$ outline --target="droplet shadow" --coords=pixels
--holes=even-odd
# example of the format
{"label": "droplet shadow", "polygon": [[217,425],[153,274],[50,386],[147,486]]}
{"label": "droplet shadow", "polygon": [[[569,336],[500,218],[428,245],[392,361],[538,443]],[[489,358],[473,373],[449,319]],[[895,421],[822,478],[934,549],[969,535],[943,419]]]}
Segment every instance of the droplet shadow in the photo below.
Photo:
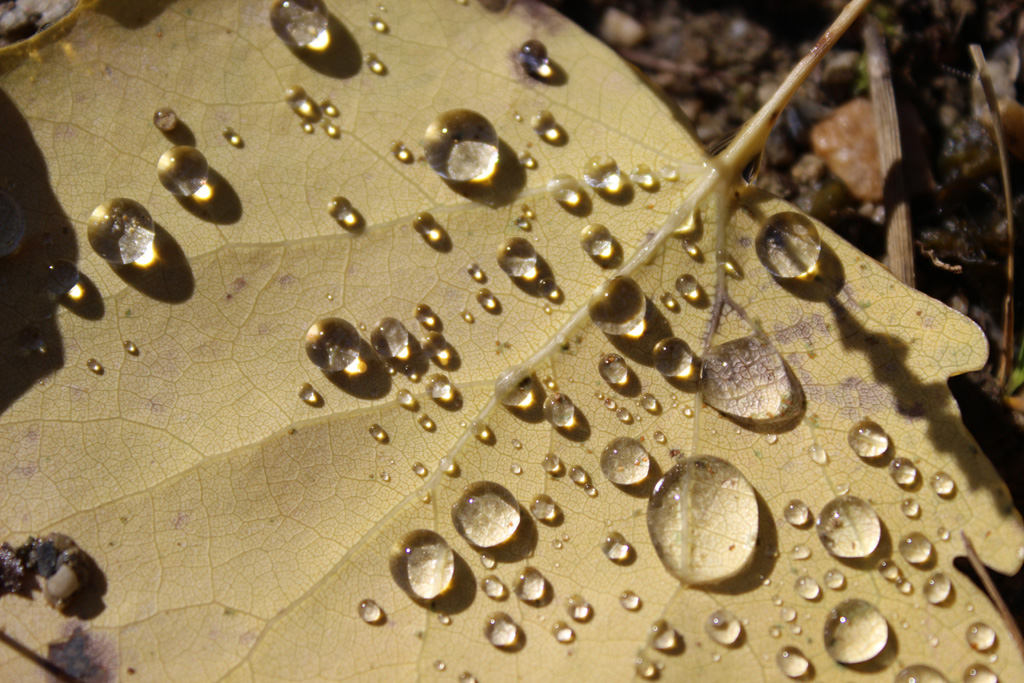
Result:
{"label": "droplet shadow", "polygon": [[498,562],[509,563],[517,562],[533,555],[538,541],[538,530],[533,517],[520,505],[520,523],[512,537],[503,544],[494,547],[483,549]]}
{"label": "droplet shadow", "polygon": [[230,183],[218,172],[214,169],[210,169],[207,184],[211,191],[211,196],[207,199],[203,200],[194,196],[184,197],[175,197],[181,206],[194,216],[202,220],[218,224],[234,224],[242,217],[242,207],[239,197]]}
{"label": "droplet shadow", "polygon": [[179,117],[174,127],[168,131],[159,130],[167,140],[175,146],[182,145],[196,147],[196,138],[191,128]]}
{"label": "droplet shadow", "polygon": [[635,197],[635,191],[633,185],[628,179],[624,177],[623,185],[615,192],[597,189],[595,191],[603,200],[610,204],[617,206],[625,206],[631,203]]}
{"label": "droplet shadow", "polygon": [[358,74],[363,64],[359,45],[353,36],[334,14],[329,13],[327,30],[331,40],[324,49],[319,51],[307,48],[289,47],[292,54],[309,67],[326,76],[338,79],[348,79]]}
{"label": "droplet shadow", "polygon": [[350,374],[343,370],[336,372],[323,372],[324,376],[333,384],[346,393],[354,397],[364,399],[375,399],[384,397],[391,391],[392,381],[385,364],[374,352],[365,340],[360,339],[360,357],[367,366],[363,372],[355,374]]}
{"label": "droplet shadow", "polygon": [[133,29],[143,28],[159,16],[168,7],[176,0],[155,0],[151,2],[139,3],[132,0],[101,0],[95,4],[93,11],[111,18],[124,28]]}
{"label": "droplet shadow", "polygon": [[796,297],[809,301],[824,302],[836,296],[845,285],[845,274],[843,266],[838,257],[827,243],[821,242],[821,249],[817,263],[810,273],[804,277],[791,279],[775,278],[776,282],[785,290]]}
{"label": "droplet shadow", "polygon": [[458,194],[472,201],[494,208],[506,206],[516,201],[525,185],[526,179],[525,171],[513,149],[503,140],[499,140],[499,157],[494,175],[485,181],[457,181],[440,178],[448,187]]}
{"label": "droplet shadow", "polygon": [[83,620],[91,620],[100,615],[105,609],[104,597],[108,589],[108,585],[105,575],[93,557],[84,551],[79,550],[79,560],[82,564],[86,580],[82,587],[74,594],[67,607],[62,610],[63,614]]}
{"label": "droplet shadow", "polygon": [[593,204],[588,192],[581,188],[578,193],[578,201],[574,204],[570,204],[556,200],[557,205],[571,215],[580,218],[587,218],[592,212],[593,208]]}
{"label": "droplet shadow", "polygon": [[78,317],[89,320],[101,320],[105,313],[105,307],[102,296],[93,281],[80,271],[78,283],[79,291],[78,297],[66,294],[56,298],[61,306]]}
{"label": "droplet shadow", "polygon": [[535,274],[531,279],[527,279],[519,277],[511,277],[509,278],[516,287],[529,296],[548,299],[540,289],[540,281],[546,279],[553,279],[554,275],[549,263],[539,254],[536,254]]}
{"label": "droplet shadow", "polygon": [[653,348],[659,341],[668,337],[674,336],[669,322],[651,300],[647,299],[644,321],[645,327],[643,334],[636,338],[629,337],[624,335],[605,335],[611,344],[624,356],[642,365],[653,367],[654,363]]}
{"label": "droplet shadow", "polygon": [[578,443],[586,442],[591,436],[591,429],[590,424],[586,416],[578,406],[574,410],[573,420],[571,424],[563,427],[555,427],[555,431],[566,439]]}
{"label": "droplet shadow", "polygon": [[189,300],[193,295],[195,288],[194,276],[186,255],[172,235],[160,224],[154,223],[154,237],[153,248],[155,255],[152,261],[144,267],[136,264],[111,265],[115,274],[127,284],[150,298],[167,303],[181,303]]}
{"label": "droplet shadow", "polygon": [[621,492],[632,497],[640,499],[649,499],[653,493],[654,488],[663,475],[663,471],[655,458],[648,453],[649,465],[649,471],[647,476],[641,481],[635,484],[630,485],[626,485],[610,482]]}

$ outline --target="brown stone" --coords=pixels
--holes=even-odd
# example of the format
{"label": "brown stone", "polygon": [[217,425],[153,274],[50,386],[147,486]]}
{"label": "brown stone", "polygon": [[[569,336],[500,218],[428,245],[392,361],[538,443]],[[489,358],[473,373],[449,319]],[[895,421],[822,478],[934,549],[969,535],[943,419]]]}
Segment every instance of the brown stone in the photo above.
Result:
{"label": "brown stone", "polygon": [[810,133],[813,151],[824,160],[832,173],[844,182],[853,196],[862,201],[880,202],[883,197],[883,185],[880,170],[875,125],[870,102],[863,98],[856,98],[836,109],[833,115],[815,125]]}

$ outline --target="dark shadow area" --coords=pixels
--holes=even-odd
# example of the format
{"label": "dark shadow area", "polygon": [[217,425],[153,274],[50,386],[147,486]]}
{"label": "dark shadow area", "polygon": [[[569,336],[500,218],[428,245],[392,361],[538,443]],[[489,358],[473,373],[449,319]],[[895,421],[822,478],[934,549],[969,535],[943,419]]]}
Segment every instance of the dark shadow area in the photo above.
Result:
{"label": "dark shadow area", "polygon": [[62,367],[65,361],[63,344],[55,315],[56,304],[47,293],[48,265],[58,259],[66,259],[78,265],[78,250],[74,229],[50,186],[48,168],[27,123],[16,106],[4,92],[0,91],[0,165],[4,172],[0,187],[19,208],[24,220],[24,235],[17,251],[0,258],[0,279],[4,284],[4,295],[0,299],[0,319],[3,323],[0,333],[0,414],[40,380]]}
{"label": "dark shadow area", "polygon": [[439,407],[449,412],[456,412],[463,407],[463,399],[461,393],[458,389],[453,387],[453,393],[451,399],[444,401],[439,401],[435,400],[434,403]]}
{"label": "dark shadow area", "polygon": [[637,338],[633,338],[623,335],[606,335],[607,338],[620,354],[642,365],[650,367],[654,366],[653,348],[659,341],[668,337],[674,336],[669,322],[654,303],[648,298],[644,318],[645,328],[643,334]]}
{"label": "dark shadow area", "polygon": [[823,241],[818,261],[811,273],[802,278],[786,279],[776,278],[776,282],[789,293],[799,298],[809,301],[822,302],[830,300],[837,295],[845,284],[845,274],[844,269],[836,253]]}
{"label": "dark shadow area", "polygon": [[368,399],[382,398],[390,392],[392,385],[392,380],[383,361],[375,354],[367,342],[360,339],[360,357],[367,366],[362,373],[350,374],[343,370],[330,373],[326,372],[322,373],[330,382],[343,391],[357,398]]}
{"label": "dark shadow area", "polygon": [[510,406],[503,406],[510,414],[519,419],[532,424],[537,424],[545,420],[543,413],[543,405],[547,396],[542,384],[535,375],[531,375],[531,400],[524,405]]}
{"label": "dark shadow area", "polygon": [[579,443],[585,442],[591,436],[591,428],[588,420],[585,415],[577,405],[574,411],[573,420],[571,424],[563,427],[556,427],[555,431],[568,440]]}
{"label": "dark shadow area", "polygon": [[662,478],[663,472],[659,464],[653,457],[648,454],[649,466],[649,471],[647,476],[641,481],[632,485],[628,485],[618,484],[611,482],[619,491],[634,498],[643,499],[649,499],[657,482]]}
{"label": "dark shadow area", "polygon": [[356,75],[362,67],[361,49],[354,37],[332,12],[328,17],[327,29],[330,36],[330,42],[325,49],[318,51],[306,48],[289,47],[290,51],[307,66],[318,72],[331,78],[346,79]]}
{"label": "dark shadow area", "polygon": [[182,145],[196,147],[196,138],[190,127],[179,117],[174,127],[168,131],[160,131],[169,142],[173,145]]}
{"label": "dark shadow area", "polygon": [[[762,587],[762,577],[772,575],[778,556],[778,538],[774,517],[760,494],[755,490],[758,509],[758,536],[750,564],[738,575],[722,582],[706,587],[710,592],[737,595],[750,592]],[[742,638],[732,645],[736,647],[741,645]]]}
{"label": "dark shadow area", "polygon": [[211,168],[207,182],[212,194],[208,200],[197,199],[194,195],[189,197],[175,197],[183,208],[193,215],[202,220],[218,224],[234,224],[241,218],[242,208],[240,200],[236,192],[229,182],[215,170]]}
{"label": "dark shadow area", "polygon": [[516,201],[525,185],[526,179],[525,171],[514,150],[503,140],[499,140],[499,160],[493,176],[485,181],[456,181],[440,178],[448,187],[458,194],[472,201],[494,208],[506,206]]}
{"label": "dark shadow area", "polygon": [[110,17],[123,27],[130,29],[138,29],[147,25],[164,12],[166,8],[173,4],[177,0],[153,0],[146,2],[139,2],[135,0],[99,0],[95,6],[93,11]]}
{"label": "dark shadow area", "polygon": [[611,238],[611,253],[606,256],[588,254],[593,262],[600,267],[604,269],[614,269],[620,267],[624,259],[624,252],[620,242],[613,236]]}
{"label": "dark shadow area", "polygon": [[80,683],[80,679],[72,675],[61,667],[54,663],[45,659],[33,650],[5,632],[0,631],[0,642],[8,647],[23,657],[31,661],[56,680],[62,683]]}
{"label": "dark shadow area", "polygon": [[538,540],[538,531],[532,515],[520,506],[520,522],[516,531],[510,539],[501,545],[484,549],[498,562],[508,563],[515,562],[532,556],[536,548]]}
{"label": "dark shadow area", "polygon": [[586,218],[591,214],[593,207],[589,194],[586,190],[580,188],[578,194],[579,198],[576,204],[572,205],[562,202],[558,202],[560,207],[569,214],[579,218]]}
{"label": "dark shadow area", "polygon": [[106,607],[103,599],[108,589],[108,585],[105,575],[93,558],[82,550],[78,556],[81,574],[86,578],[82,586],[73,596],[69,603],[62,611],[65,615],[78,618],[84,621],[93,619],[101,614]]}
{"label": "dark shadow area", "polygon": [[82,318],[90,320],[99,320],[104,316],[105,306],[101,294],[93,281],[84,274],[79,271],[78,296],[67,294],[58,297],[57,301],[70,312]]}
{"label": "dark shadow area", "polygon": [[111,266],[113,271],[127,284],[145,295],[157,300],[169,303],[181,303],[190,299],[194,292],[195,282],[191,267],[185,254],[174,238],[162,225],[154,223],[154,235],[153,249],[155,253],[153,261],[147,266],[132,264],[117,266]]}
{"label": "dark shadow area", "polygon": [[623,173],[624,179],[623,184],[618,192],[611,192],[604,190],[596,189],[595,191],[602,199],[611,204],[617,206],[625,206],[632,202],[635,196],[635,191],[633,185]]}
{"label": "dark shadow area", "polygon": [[686,378],[678,377],[664,377],[665,381],[674,388],[687,393],[692,394],[696,393],[699,387],[699,377],[700,359],[694,358],[694,369],[690,376]]}
{"label": "dark shadow area", "polygon": [[867,661],[862,663],[845,665],[846,669],[862,673],[877,673],[882,672],[891,667],[898,656],[899,652],[897,632],[888,623],[888,638],[885,646],[879,654]]}

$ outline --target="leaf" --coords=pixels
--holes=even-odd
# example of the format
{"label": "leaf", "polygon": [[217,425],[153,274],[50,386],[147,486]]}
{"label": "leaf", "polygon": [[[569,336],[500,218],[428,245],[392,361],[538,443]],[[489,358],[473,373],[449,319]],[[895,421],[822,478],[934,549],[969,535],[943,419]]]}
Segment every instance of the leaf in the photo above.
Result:
{"label": "leaf", "polygon": [[[331,44],[322,54],[286,48],[268,26],[268,3],[210,0],[202,3],[99,2],[2,57],[0,182],[25,211],[27,234],[20,253],[4,259],[2,443],[6,484],[0,534],[12,543],[54,530],[71,535],[102,572],[64,614],[13,595],[0,600],[7,635],[92,680],[405,679],[470,672],[481,680],[578,678],[598,672],[619,680],[655,666],[671,681],[689,673],[703,680],[777,679],[780,648],[799,648],[815,680],[891,679],[905,666],[928,663],[956,680],[969,665],[984,664],[1009,681],[1022,661],[989,602],[952,566],[966,532],[989,567],[1012,574],[1021,567],[1024,532],[1004,486],[963,427],[944,380],[983,364],[986,347],[973,323],[898,282],[819,223],[823,254],[810,281],[773,279],[755,255],[755,236],[769,216],[794,209],[739,179],[798,76],[721,156],[709,160],[681,115],[613,55],[546,7],[528,1],[497,12],[444,0],[391,5],[331,3]],[[684,587],[658,559],[645,522],[652,483],[674,465],[669,449],[723,459],[739,470],[757,495],[718,517],[693,510],[694,538],[716,550],[696,563],[712,575],[757,525],[751,563],[725,582]],[[445,370],[417,360],[416,379],[388,374],[365,346],[367,370],[358,376],[324,376],[308,361],[300,340],[315,319],[336,315],[359,325],[365,343],[376,320],[394,316],[419,337],[414,308],[431,305],[456,356],[445,372],[462,392],[459,410],[432,401],[424,376]],[[705,358],[721,343],[752,336],[767,367],[784,359],[807,404],[782,405],[782,424],[730,419],[703,402],[695,381],[667,380],[654,370],[653,345],[671,332]],[[427,127],[440,112],[459,108],[477,110],[494,124],[502,142],[497,180],[490,184],[444,183],[422,158]],[[147,206],[159,228],[155,264],[113,269],[89,249],[85,225],[95,206],[112,197],[130,197]],[[881,544],[866,559],[833,558],[810,527],[785,522],[788,502],[801,499],[814,515],[846,492],[867,501],[882,521]],[[468,484],[483,480],[504,485],[522,505],[520,529],[510,545],[483,555],[456,532],[449,510]],[[414,601],[392,578],[388,553],[414,528],[440,533],[458,556],[452,588],[434,601]],[[579,177],[587,159],[610,154],[621,169],[677,167],[679,178],[610,198],[587,189],[585,206],[567,212],[544,189],[555,173]],[[885,618],[886,650],[865,664],[841,666],[826,651],[823,630],[830,611],[846,599],[866,600]],[[647,296],[647,331],[638,339],[602,334],[586,316],[589,297],[614,273],[634,277]],[[171,197],[154,178],[154,163],[172,142],[193,139],[210,162],[214,196],[207,204]],[[579,411],[576,428],[555,430],[532,408],[508,409],[496,401],[495,380],[516,367],[537,377],[535,402],[558,386]],[[525,237],[550,269],[562,294],[549,302],[530,281],[514,282],[497,267],[494,254],[508,237]],[[649,453],[653,473],[634,490],[605,480],[598,459],[611,439],[637,438]],[[486,598],[480,582],[493,573],[510,589],[528,564],[546,576],[548,596],[538,605]],[[293,84],[337,106],[337,139],[317,123],[308,135],[283,98]],[[84,296],[52,302],[42,294],[47,264],[59,257],[79,263]],[[623,250],[620,269],[601,269],[578,245],[588,223],[606,224]],[[880,424],[892,443],[877,463],[854,455],[847,434],[864,418]],[[530,38],[544,40],[557,68],[547,83],[527,77],[513,55]],[[500,651],[484,638],[485,622],[493,611],[507,612],[521,630],[512,648]],[[731,647],[709,638],[704,625],[721,608],[742,619],[742,633]],[[596,370],[611,351],[623,354],[636,379],[610,388]],[[568,138],[558,146],[541,141],[528,122],[541,110],[550,110]],[[592,492],[541,467],[548,453],[590,473]],[[931,559],[913,566],[896,549],[911,531],[931,539]],[[364,225],[350,232],[326,212],[329,199],[348,198]],[[662,653],[647,640],[650,626],[665,618],[682,640]],[[996,646],[978,654],[968,644],[968,628],[977,621],[996,629]],[[185,126],[166,138],[150,123],[154,109],[174,107]],[[32,662],[4,649],[0,665],[16,679],[40,675]],[[533,519],[526,510],[541,492],[558,503],[555,525]],[[919,474],[906,490],[886,470],[895,456],[911,459]],[[693,274],[707,296],[693,305],[673,293],[675,280]],[[633,549],[620,567],[599,546],[615,530]],[[433,245],[411,227],[422,211],[431,212],[444,234]],[[939,572],[955,586],[945,603],[929,604],[928,580]],[[572,621],[564,601],[577,593],[592,607],[589,621]],[[369,598],[387,613],[379,625],[363,623],[357,605]],[[322,395],[323,407],[309,406],[296,395],[306,381]],[[928,482],[947,472],[956,490],[940,498]],[[572,626],[574,641],[563,645],[551,633],[556,620]],[[881,559],[899,568],[902,582],[891,582],[875,567]],[[33,327],[45,338],[45,353],[25,351]],[[482,285],[501,303],[493,313],[477,302]],[[643,600],[635,612],[619,606],[626,589]],[[397,140],[417,159],[406,165],[391,152]],[[398,404],[402,388],[415,394],[417,411]],[[532,171],[514,161],[525,150],[537,161]],[[481,286],[466,271],[474,262],[487,274]],[[362,57],[369,52],[385,66],[379,76]],[[227,125],[245,144],[235,148],[221,132]],[[905,499],[916,500],[920,514],[904,515]],[[372,12],[388,25],[384,33],[371,27]],[[852,645],[876,643],[870,630]]]}

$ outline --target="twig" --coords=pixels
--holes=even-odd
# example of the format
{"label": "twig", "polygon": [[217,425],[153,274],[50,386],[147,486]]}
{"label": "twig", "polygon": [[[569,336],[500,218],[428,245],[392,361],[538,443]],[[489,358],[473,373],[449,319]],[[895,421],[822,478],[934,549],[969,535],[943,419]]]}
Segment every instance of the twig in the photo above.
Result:
{"label": "twig", "polygon": [[992,120],[1000,162],[1006,212],[1006,224],[1008,247],[1006,285],[1006,292],[1003,303],[1003,346],[996,378],[999,385],[1005,388],[1008,375],[1013,364],[1014,330],[1013,307],[1014,275],[1014,234],[1012,200],[1012,190],[1010,182],[1009,164],[1006,140],[994,87],[982,49],[978,44],[971,44],[969,49],[979,75]]}
{"label": "twig", "polygon": [[876,126],[876,136],[884,187],[884,201],[887,220],[887,256],[888,266],[899,280],[910,287],[915,287],[914,256],[910,209],[905,190],[901,144],[898,117],[892,83],[889,56],[876,22],[872,17],[865,22],[863,33],[866,51],[872,107]]}
{"label": "twig", "polygon": [[1024,653],[1024,639],[1014,617],[992,580],[986,568],[978,556],[972,543],[962,530],[961,535],[966,551],[967,557],[973,569],[980,579],[985,590],[1002,617],[1005,625],[1016,645],[1019,652]]}

